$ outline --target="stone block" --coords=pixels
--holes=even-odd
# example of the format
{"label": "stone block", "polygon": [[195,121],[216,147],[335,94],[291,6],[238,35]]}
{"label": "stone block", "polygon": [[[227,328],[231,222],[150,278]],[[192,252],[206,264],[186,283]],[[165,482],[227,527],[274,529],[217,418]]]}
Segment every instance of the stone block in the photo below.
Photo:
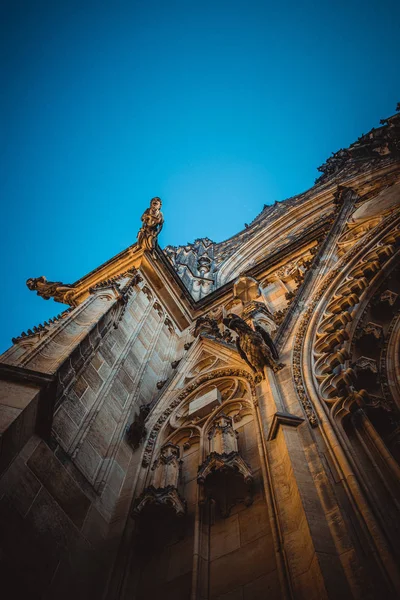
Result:
{"label": "stone block", "polygon": [[210,527],[210,559],[211,561],[221,556],[229,553],[239,548],[240,544],[239,519],[239,515],[237,514],[225,519],[219,519]]}
{"label": "stone block", "polygon": [[89,364],[84,371],[84,375],[85,379],[92,390],[97,393],[103,385],[103,380],[102,378],[93,366]]}
{"label": "stone block", "polygon": [[61,406],[54,418],[53,423],[53,430],[57,437],[60,443],[64,450],[68,450],[71,443],[75,437],[78,431],[78,427],[72,420],[62,406]]}
{"label": "stone block", "polygon": [[243,600],[280,600],[283,596],[280,585],[278,571],[273,571],[265,575],[244,586],[243,591]]}
{"label": "stone block", "polygon": [[11,464],[0,480],[0,496],[6,494],[12,501],[14,506],[23,517],[26,514],[35,497],[41,488],[41,484],[19,456],[17,456]]}
{"label": "stone block", "polygon": [[182,468],[182,479],[186,484],[190,481],[197,478],[198,466],[199,464],[198,451],[190,454],[185,457]]}
{"label": "stone block", "polygon": [[126,472],[129,466],[130,462],[132,458],[132,450],[124,438],[119,441],[118,449],[116,455],[116,460],[122,469]]}
{"label": "stone block", "polygon": [[199,487],[196,479],[193,479],[184,485],[184,497],[187,503],[188,507],[197,504],[198,492],[198,487]]}
{"label": "stone block", "polygon": [[19,410],[17,411],[24,410],[27,406],[36,396],[40,391],[37,386],[1,380],[0,383],[0,407],[6,406]]}
{"label": "stone block", "polygon": [[96,506],[101,514],[109,523],[112,519],[118,501],[118,497],[108,484],[106,485]]}
{"label": "stone block", "polygon": [[20,458],[25,462],[27,461],[41,441],[41,439],[38,435],[34,434],[30,438],[26,443],[19,454]]}
{"label": "stone block", "polygon": [[284,546],[287,559],[290,566],[291,573],[295,577],[308,570],[315,555],[315,551],[305,517],[304,515],[298,518],[296,530],[286,533],[284,539]]}
{"label": "stone block", "polygon": [[[0,433],[0,474],[4,471],[18,452],[19,452],[35,431],[38,407],[38,394],[26,407],[24,410],[20,410],[5,406],[0,406],[0,421],[2,412],[4,417],[4,411],[15,411],[19,414],[13,414],[13,418],[7,424],[7,428]],[[8,413],[8,417],[12,416]]]}
{"label": "stone block", "polygon": [[[41,543],[40,537],[34,530],[29,522],[22,518],[13,505],[13,501],[9,498],[4,496],[0,501],[0,520],[1,560],[4,571],[15,572],[18,579],[24,581],[29,591],[29,596],[18,598],[15,593],[15,582],[13,586],[13,594],[5,596],[5,600],[11,599],[20,600],[27,597],[37,600],[42,597],[42,593],[47,587],[55,571],[59,561],[58,555],[47,545]],[[4,576],[2,576],[2,591],[4,594]]]}
{"label": "stone block", "polygon": [[262,502],[254,503],[239,513],[238,517],[240,532],[240,543],[242,546],[262,536],[270,533],[270,527],[266,503]]}
{"label": "stone block", "polygon": [[74,480],[46,444],[43,441],[36,449],[27,464],[32,471],[76,526],[80,528],[84,521],[91,502],[82,491]]}
{"label": "stone block", "polygon": [[107,453],[113,435],[116,429],[117,423],[111,416],[107,406],[103,405],[96,417],[93,423],[90,431],[87,436],[87,440],[92,446],[101,456],[105,457]]}
{"label": "stone block", "polygon": [[120,370],[119,375],[120,380],[122,384],[125,388],[127,390],[128,394],[132,393],[136,386],[133,379],[130,376],[125,369],[126,368],[124,368]]}
{"label": "stone block", "polygon": [[83,538],[78,538],[71,546],[68,552],[64,553],[61,559],[55,575],[47,592],[42,600],[53,600],[55,597],[58,600],[87,600],[93,598],[101,598],[109,571],[96,559],[93,551],[87,541]]}
{"label": "stone block", "polygon": [[244,596],[243,595],[243,587],[241,586],[225,594],[221,595],[214,599],[216,600],[243,600]]}
{"label": "stone block", "polygon": [[21,409],[4,405],[0,405],[0,435],[4,434],[4,433],[22,413]]}
{"label": "stone block", "polygon": [[40,544],[45,550],[47,554],[53,557],[55,561],[59,560],[64,552],[78,539],[79,533],[76,528],[60,507],[47,491],[42,487],[31,506],[26,516],[26,521],[29,528],[34,531],[35,536]]}
{"label": "stone block", "polygon": [[110,392],[112,395],[118,402],[121,407],[125,406],[129,394],[125,387],[122,383],[120,379],[121,375],[119,371],[111,387]]}
{"label": "stone block", "polygon": [[210,594],[212,598],[219,596],[249,583],[267,573],[276,569],[273,541],[271,536],[264,536],[247,544],[228,554],[222,556],[211,562],[210,567]]}
{"label": "stone block", "polygon": [[83,443],[78,452],[74,462],[81,471],[85,474],[89,481],[93,482],[102,461],[102,458],[99,454],[93,447],[86,438]]}
{"label": "stone block", "polygon": [[105,362],[111,367],[112,367],[116,359],[116,352],[112,350],[108,344],[107,343],[103,343],[100,348],[100,351],[98,352],[99,360],[104,359]]}
{"label": "stone block", "polygon": [[93,358],[91,362],[92,365],[96,371],[99,371],[100,368],[104,362],[104,358],[99,354],[101,353],[97,353]]}
{"label": "stone block", "polygon": [[294,591],[296,595],[312,600],[324,600],[329,598],[324,582],[322,574],[320,569],[317,555],[314,555],[313,559],[309,567],[309,569],[294,579],[293,582]]}
{"label": "stone block", "polygon": [[108,476],[108,484],[115,494],[119,495],[125,476],[125,472],[120,466],[114,459],[110,459],[111,463],[110,470]]}
{"label": "stone block", "polygon": [[63,403],[63,408],[69,415],[76,425],[80,425],[87,412],[85,407],[79,399],[73,389],[68,395],[68,396]]}
{"label": "stone block", "polygon": [[193,537],[189,537],[174,544],[170,548],[167,575],[167,581],[170,581],[190,572],[192,570],[193,560]]}
{"label": "stone block", "polygon": [[208,392],[196,398],[189,403],[189,409],[188,413],[191,418],[196,416],[201,417],[208,413],[215,407],[221,405],[221,394],[216,387]]}
{"label": "stone block", "polygon": [[88,383],[84,377],[85,376],[80,376],[75,382],[73,387],[74,391],[78,398],[79,398],[84,394],[88,387]]}
{"label": "stone block", "polygon": [[87,513],[81,532],[84,537],[90,542],[93,547],[101,549],[107,536],[107,533],[109,525],[108,523],[99,512],[94,505],[91,505]]}

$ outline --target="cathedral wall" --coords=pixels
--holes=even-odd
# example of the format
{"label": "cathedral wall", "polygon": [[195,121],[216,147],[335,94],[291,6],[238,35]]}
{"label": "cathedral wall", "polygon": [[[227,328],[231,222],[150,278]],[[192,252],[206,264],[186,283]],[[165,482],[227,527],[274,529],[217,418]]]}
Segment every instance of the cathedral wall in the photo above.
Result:
{"label": "cathedral wall", "polygon": [[[133,290],[122,309],[111,294],[98,300],[102,308],[102,315],[93,328],[89,325],[87,338],[75,338],[79,359],[64,363],[58,377],[52,433],[47,443],[35,434],[35,419],[26,440],[21,439],[20,450],[0,480],[0,520],[2,533],[0,547],[6,558],[7,582],[14,586],[14,597],[18,598],[29,592],[31,598],[101,598],[124,530],[137,474],[139,455],[134,453],[127,440],[126,429],[132,423],[141,405],[149,404],[158,395],[157,383],[168,378],[173,371],[170,363],[175,359],[179,335],[153,292],[144,283]],[[24,418],[37,409],[40,387],[9,383],[0,387],[12,399],[25,407]],[[52,344],[58,348],[58,354],[52,351],[52,361],[66,352],[64,343],[71,353],[71,343],[65,336],[65,324],[58,335],[54,331]],[[39,345],[34,354],[44,360],[38,366],[46,367],[45,351]],[[109,324],[91,341],[101,319]],[[24,577],[17,586],[13,581],[14,570]],[[68,331],[79,331],[73,323],[73,312]],[[93,307],[97,303],[90,298],[86,302]],[[74,310],[82,316],[82,308]],[[87,348],[84,358],[82,348]]]}
{"label": "cathedral wall", "polygon": [[[231,348],[223,345],[207,343],[207,350],[203,351],[203,341],[197,340],[184,359],[176,378],[166,390],[149,419],[149,440],[153,440],[153,431],[158,431],[148,455],[148,440],[142,452],[143,462],[135,493],[137,502],[148,494],[159,455],[166,443],[172,442],[179,450],[181,469],[179,492],[186,504],[186,513],[176,521],[174,532],[163,542],[163,528],[152,529],[143,516],[135,513],[134,532],[130,538],[133,548],[130,561],[124,568],[125,580],[123,598],[181,598],[195,597],[200,599],[221,600],[229,597],[247,600],[255,600],[267,593],[269,598],[281,598],[282,593],[276,558],[276,549],[266,497],[265,478],[262,468],[263,457],[258,426],[246,382],[243,378],[247,373],[239,368]],[[238,452],[250,470],[253,482],[250,502],[244,502],[243,489],[240,493],[241,498],[230,497],[228,515],[222,497],[221,503],[208,500],[198,479],[199,470],[208,455],[208,446],[214,420],[220,414],[231,416],[237,436]],[[193,421],[188,412],[189,403],[216,389],[220,391],[222,403],[217,411],[209,411]],[[225,484],[222,477],[218,487],[223,496],[230,483]],[[241,379],[232,377],[236,372],[241,375]],[[160,432],[157,423],[163,423]]]}

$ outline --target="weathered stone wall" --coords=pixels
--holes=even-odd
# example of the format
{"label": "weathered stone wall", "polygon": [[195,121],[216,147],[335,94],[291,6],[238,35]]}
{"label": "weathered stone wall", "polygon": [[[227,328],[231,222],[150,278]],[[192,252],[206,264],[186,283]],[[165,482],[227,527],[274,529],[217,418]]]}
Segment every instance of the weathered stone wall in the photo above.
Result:
{"label": "weathered stone wall", "polygon": [[[0,382],[4,429],[3,445],[13,433],[6,418],[9,413],[18,434],[18,444],[10,442],[2,456],[5,469],[11,460],[10,451],[18,452],[0,480],[0,518],[2,526],[1,547],[5,562],[6,580],[14,588],[13,597],[18,598],[29,591],[30,597],[63,598],[100,598],[115,557],[132,499],[138,456],[134,461],[133,452],[126,439],[126,429],[141,405],[150,403],[158,392],[157,383],[170,375],[179,337],[152,291],[143,284],[131,293],[121,314],[112,297],[103,297],[96,300],[101,309],[94,317],[111,313],[110,326],[103,328],[93,344],[89,338],[92,331],[98,333],[98,321],[93,323],[92,314],[79,309],[75,311],[91,320],[84,325],[88,333],[83,339],[73,317],[67,325],[60,323],[51,343],[58,348],[49,353],[39,344],[28,365],[45,369],[57,363],[76,376],[59,377],[53,401],[56,407],[51,437],[45,442],[35,434],[41,385],[9,381]],[[85,360],[70,360],[74,346],[82,357],[81,346],[87,346]],[[14,583],[14,570],[20,574],[21,585]],[[90,298],[87,303],[91,308],[97,304]]]}

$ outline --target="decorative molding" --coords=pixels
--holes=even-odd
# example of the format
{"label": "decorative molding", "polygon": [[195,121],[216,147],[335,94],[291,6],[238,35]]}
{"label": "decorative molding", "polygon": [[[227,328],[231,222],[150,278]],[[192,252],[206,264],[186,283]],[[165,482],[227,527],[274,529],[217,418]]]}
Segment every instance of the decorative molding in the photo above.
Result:
{"label": "decorative molding", "polygon": [[142,467],[147,467],[150,463],[151,456],[159,433],[163,425],[176,407],[184,400],[194,392],[201,385],[206,382],[227,377],[240,377],[246,379],[250,387],[251,393],[254,401],[256,396],[254,379],[249,372],[241,369],[231,368],[224,368],[201,375],[193,382],[188,385],[169,405],[156,421],[148,437],[144,452],[142,462]]}

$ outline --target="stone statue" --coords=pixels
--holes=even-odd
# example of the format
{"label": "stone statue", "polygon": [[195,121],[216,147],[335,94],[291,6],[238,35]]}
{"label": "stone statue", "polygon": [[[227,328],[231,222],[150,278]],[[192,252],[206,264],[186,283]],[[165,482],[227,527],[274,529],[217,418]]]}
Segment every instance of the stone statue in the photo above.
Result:
{"label": "stone statue", "polygon": [[53,298],[55,301],[68,304],[74,293],[74,289],[70,285],[66,285],[61,282],[57,282],[47,281],[46,277],[42,276],[35,278],[30,278],[25,282],[28,288],[33,291],[37,291],[37,295],[46,300]]}
{"label": "stone statue", "polygon": [[207,334],[217,338],[221,338],[221,334],[219,330],[217,320],[212,318],[207,315],[197,318],[195,329],[193,334],[195,338],[202,334]]}
{"label": "stone statue", "polygon": [[255,380],[257,383],[264,379],[264,367],[269,367],[275,372],[281,369],[284,365],[276,361],[274,357],[277,353],[270,337],[264,336],[265,331],[260,327],[258,331],[254,331],[243,319],[232,313],[222,320],[226,326],[236,332],[238,336],[236,340],[236,344],[240,355],[247,363],[255,373]]}
{"label": "stone statue", "polygon": [[141,218],[142,222],[142,226],[138,234],[138,245],[141,249],[150,251],[154,250],[157,238],[162,228],[164,222],[164,218],[161,210],[161,199],[158,197],[154,197],[150,203],[150,208],[146,209]]}

